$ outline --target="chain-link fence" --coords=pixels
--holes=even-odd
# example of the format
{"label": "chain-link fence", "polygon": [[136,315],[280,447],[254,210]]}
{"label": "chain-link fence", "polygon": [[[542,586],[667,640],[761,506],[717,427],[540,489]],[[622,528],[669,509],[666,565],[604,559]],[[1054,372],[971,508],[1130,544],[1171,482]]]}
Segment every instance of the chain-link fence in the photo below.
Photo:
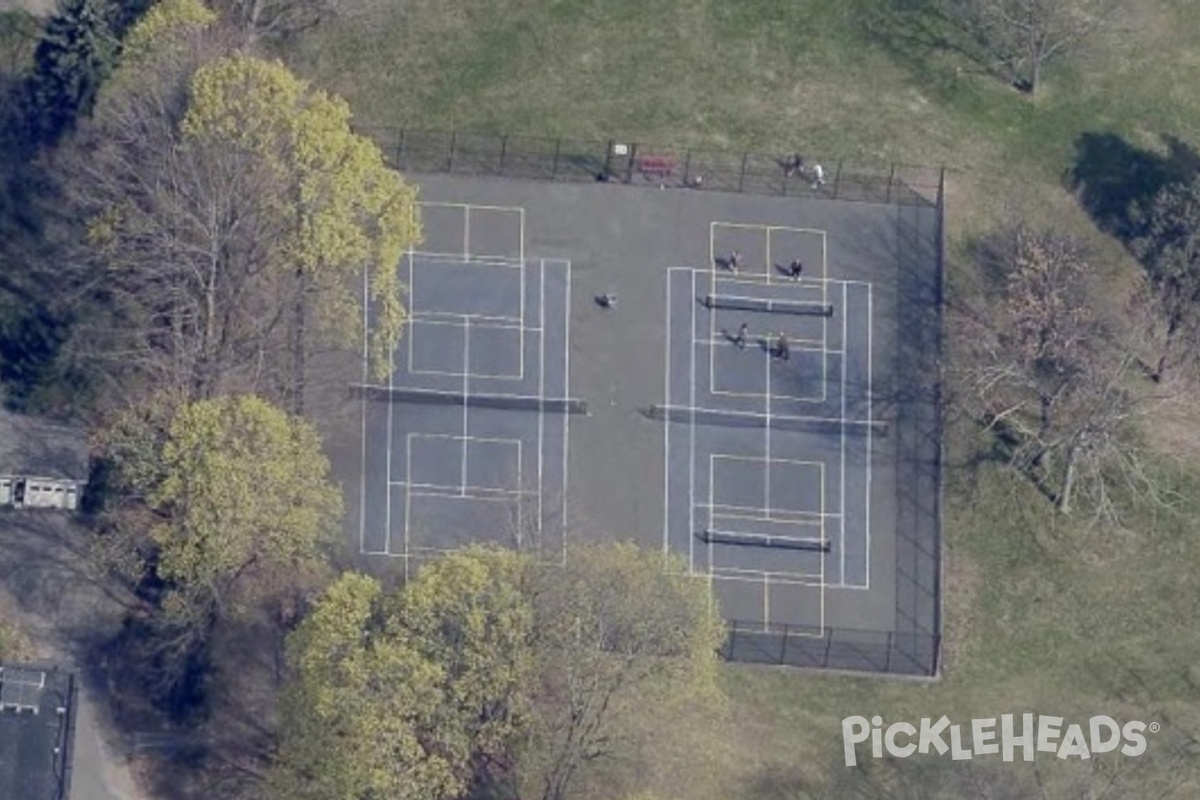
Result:
{"label": "chain-link fence", "polygon": [[773,625],[765,631],[762,623],[731,621],[727,623],[728,635],[722,653],[723,658],[733,661],[818,669],[835,669],[918,676],[928,676],[936,673],[939,651],[939,637],[933,634],[892,631],[867,631],[827,628],[821,632],[797,626]]}
{"label": "chain-link fence", "polygon": [[824,161],[796,153],[776,154],[708,150],[635,142],[570,139],[420,130],[404,128],[368,128],[360,131],[377,141],[389,163],[404,172],[449,173],[567,181],[607,181],[784,196],[808,197],[874,203],[936,205],[941,184],[941,170],[897,164],[874,168],[841,160]]}

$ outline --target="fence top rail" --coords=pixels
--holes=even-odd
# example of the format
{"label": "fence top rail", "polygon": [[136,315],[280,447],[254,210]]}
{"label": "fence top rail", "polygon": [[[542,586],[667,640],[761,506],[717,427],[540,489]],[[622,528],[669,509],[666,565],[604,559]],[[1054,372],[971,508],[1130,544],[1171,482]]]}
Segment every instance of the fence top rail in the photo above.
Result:
{"label": "fence top rail", "polygon": [[[860,163],[840,158],[818,158],[798,152],[770,153],[713,149],[628,140],[571,138],[369,125],[358,130],[378,141],[385,156],[396,168],[421,173],[456,173],[546,180],[615,182],[719,190],[761,195],[905,205],[937,206],[943,200],[945,166],[932,167],[900,163]],[[654,161],[655,157],[674,160],[670,171]]]}

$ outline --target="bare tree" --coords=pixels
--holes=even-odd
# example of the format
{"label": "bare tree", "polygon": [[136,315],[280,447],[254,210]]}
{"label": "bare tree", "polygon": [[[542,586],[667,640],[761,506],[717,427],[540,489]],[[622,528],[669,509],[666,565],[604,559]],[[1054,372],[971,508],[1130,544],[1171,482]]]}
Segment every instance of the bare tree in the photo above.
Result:
{"label": "bare tree", "polygon": [[264,39],[279,39],[314,27],[337,11],[337,0],[217,0],[214,6],[226,19],[239,28],[250,43]]}
{"label": "bare tree", "polygon": [[1086,495],[1096,513],[1112,518],[1118,506],[1112,492],[1117,485],[1152,492],[1155,485],[1146,468],[1134,423],[1164,398],[1136,392],[1130,387],[1133,357],[1117,348],[1090,310],[1086,291],[1087,257],[1079,242],[1052,231],[1035,231],[1020,223],[994,238],[984,250],[1000,275],[996,300],[963,316],[972,346],[961,372],[967,409],[1007,452],[1009,462],[1036,483],[1064,514],[1071,511],[1076,495]]}
{"label": "bare tree", "polygon": [[1078,49],[1100,31],[1113,26],[1123,5],[1119,0],[949,0],[946,5],[947,13],[960,24],[985,50],[987,57],[1008,73],[1014,85],[1032,94],[1038,88],[1044,66]]}
{"label": "bare tree", "polygon": [[1132,250],[1146,268],[1146,278],[1134,296],[1131,306],[1135,321],[1153,351],[1152,363],[1147,365],[1147,371],[1154,382],[1161,382],[1170,369],[1190,375],[1200,363],[1195,344],[1200,331],[1200,177],[1187,183],[1170,185],[1161,190],[1146,208],[1133,208],[1132,216],[1144,233],[1131,243]]}

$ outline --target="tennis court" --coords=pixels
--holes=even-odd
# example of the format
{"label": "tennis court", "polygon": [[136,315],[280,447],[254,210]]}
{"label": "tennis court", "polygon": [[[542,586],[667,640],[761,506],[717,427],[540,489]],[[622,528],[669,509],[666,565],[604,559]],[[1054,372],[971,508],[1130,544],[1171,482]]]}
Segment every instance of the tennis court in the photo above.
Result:
{"label": "tennis court", "polygon": [[408,560],[436,555],[473,542],[491,542],[539,550],[546,559],[561,561],[564,545],[562,511],[566,490],[569,415],[586,410],[581,402],[568,397],[568,362],[570,263],[560,259],[523,260],[524,210],[520,208],[424,202],[420,209],[428,234],[421,250],[407,253],[399,269],[409,296],[409,317],[388,384],[361,383],[354,388],[363,399],[360,552]]}
{"label": "tennis court", "polygon": [[732,632],[725,654],[739,660],[925,674],[935,669],[939,625],[937,493],[940,459],[932,354],[938,353],[937,208],[892,206],[605,183],[562,183],[418,174],[425,241],[399,265],[411,313],[389,382],[374,386],[365,374],[355,389],[362,402],[358,536],[360,552],[412,564],[473,541],[534,549],[550,564],[570,558],[570,542],[626,540],[681,557],[690,575],[710,585]]}

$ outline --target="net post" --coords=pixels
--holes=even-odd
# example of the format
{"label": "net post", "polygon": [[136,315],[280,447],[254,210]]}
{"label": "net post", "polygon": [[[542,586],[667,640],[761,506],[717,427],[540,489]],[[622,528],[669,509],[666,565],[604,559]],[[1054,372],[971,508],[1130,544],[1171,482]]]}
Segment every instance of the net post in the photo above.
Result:
{"label": "net post", "polygon": [[892,192],[894,183],[896,167],[894,161],[891,166],[887,188],[886,202],[890,204],[892,197]]}
{"label": "net post", "polygon": [[834,185],[833,197],[836,199],[840,196],[840,182],[844,159],[839,159],[836,170]]}
{"label": "net post", "polygon": [[555,137],[555,149],[552,170],[552,178],[557,180],[559,166],[559,162],[561,151],[561,137]]}
{"label": "net post", "polygon": [[453,173],[454,156],[456,145],[456,132],[451,131],[450,137],[450,141],[447,158],[447,172]]}
{"label": "net post", "polygon": [[746,169],[749,153],[748,151],[744,151],[742,159],[740,169],[738,192],[744,192],[745,178]]}
{"label": "net post", "polygon": [[505,173],[505,164],[507,145],[508,135],[506,134],[501,136],[501,143],[499,165],[499,174],[504,175]]}

